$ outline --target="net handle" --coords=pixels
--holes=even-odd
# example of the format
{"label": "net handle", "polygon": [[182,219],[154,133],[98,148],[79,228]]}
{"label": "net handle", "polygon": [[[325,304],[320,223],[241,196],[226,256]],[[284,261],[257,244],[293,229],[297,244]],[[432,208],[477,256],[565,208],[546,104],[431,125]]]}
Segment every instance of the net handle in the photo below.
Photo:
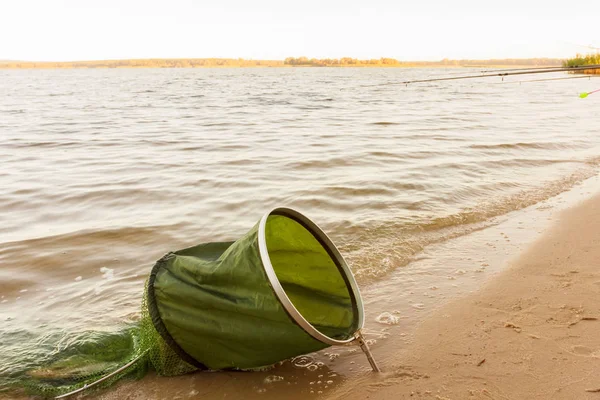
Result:
{"label": "net handle", "polygon": [[[114,371],[93,382],[73,391],[54,397],[54,399],[63,399],[86,390],[96,385],[125,370],[133,365],[144,356],[149,351],[147,350],[126,364]],[[365,354],[374,372],[381,372],[381,370],[373,357],[369,347],[362,334],[361,330],[358,330],[355,334],[355,340]]]}
{"label": "net handle", "polygon": [[148,351],[148,349],[141,354],[126,364],[114,371],[89,384],[87,384],[80,388],[64,394],[54,397],[54,399],[62,399],[81,392],[90,388],[94,386],[125,370],[134,364],[144,356],[145,356]]}
{"label": "net handle", "polygon": [[355,338],[357,342],[357,343],[365,354],[368,360],[368,361],[372,368],[373,372],[381,372],[381,371],[372,355],[372,354],[368,345],[364,339],[361,330],[358,330],[355,334]]}

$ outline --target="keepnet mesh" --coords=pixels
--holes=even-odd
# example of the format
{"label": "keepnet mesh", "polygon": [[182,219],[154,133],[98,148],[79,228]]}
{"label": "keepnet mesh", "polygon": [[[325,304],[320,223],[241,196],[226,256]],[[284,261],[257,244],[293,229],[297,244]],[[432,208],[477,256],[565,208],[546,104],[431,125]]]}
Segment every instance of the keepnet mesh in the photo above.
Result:
{"label": "keepnet mesh", "polygon": [[[197,368],[186,363],[169,347],[155,329],[147,307],[147,283],[142,303],[141,318],[136,326],[128,327],[116,332],[90,331],[50,338],[44,342],[50,343],[43,352],[41,348],[36,359],[16,360],[0,370],[0,399],[4,396],[8,398],[31,396],[46,398],[53,398],[93,383],[132,361],[136,360],[131,366],[94,386],[96,388],[106,388],[125,377],[142,378],[151,367],[160,375],[167,376],[179,375],[195,371]],[[59,353],[53,350],[60,347]]]}
{"label": "keepnet mesh", "polygon": [[[146,281],[139,322],[115,332],[81,332],[48,338],[28,359],[14,359],[5,366],[0,366],[0,396],[28,395],[51,398],[91,385],[95,389],[108,387],[127,376],[141,379],[150,368],[164,376],[180,375],[202,369],[253,369],[262,368],[295,356],[320,350],[330,345],[311,336],[282,304],[267,275],[267,269],[272,268],[286,295],[305,320],[323,335],[336,340],[350,340],[359,327],[359,310],[356,299],[341,265],[342,260],[335,256],[306,224],[282,214],[268,215],[262,234],[257,225],[236,242],[205,243],[168,254],[157,261]],[[268,259],[261,257],[259,239],[261,233],[266,241]]]}

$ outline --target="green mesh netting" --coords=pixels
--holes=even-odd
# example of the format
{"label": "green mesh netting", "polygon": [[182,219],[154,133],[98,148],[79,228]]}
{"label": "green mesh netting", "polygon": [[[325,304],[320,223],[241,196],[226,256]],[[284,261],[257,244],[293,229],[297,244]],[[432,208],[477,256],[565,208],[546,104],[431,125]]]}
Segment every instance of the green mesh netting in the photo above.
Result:
{"label": "green mesh netting", "polygon": [[[126,327],[114,332],[87,331],[76,334],[57,334],[45,342],[50,343],[45,352],[41,348],[38,354],[39,359],[17,360],[0,372],[0,399],[3,393],[10,396],[38,396],[44,398],[53,398],[93,383],[133,361],[131,366],[93,386],[97,388],[106,388],[126,376],[140,378],[144,376],[150,366],[160,375],[169,376],[185,374],[196,370],[197,368],[185,363],[165,342],[155,329],[147,307],[147,281],[146,288],[142,302],[141,319],[135,326]],[[57,353],[56,348],[61,348]]]}
{"label": "green mesh netting", "polygon": [[[357,304],[357,297],[342,266],[343,260],[326,245],[316,228],[282,209],[268,215],[261,232],[259,223],[244,236],[235,242],[206,243],[167,254],[155,264],[146,283],[141,309],[141,320],[134,326],[126,327],[117,332],[85,332],[71,339],[60,351],[7,372],[0,370],[0,389],[47,397],[64,394],[102,380],[95,388],[108,387],[125,376],[142,377],[150,367],[160,375],[169,376],[184,374],[197,370],[246,369],[261,368],[292,357],[322,349],[332,344],[314,338],[282,303],[266,271],[272,268],[286,296],[304,319],[321,334],[336,340],[350,340],[360,327],[362,310]],[[259,237],[265,240],[268,257],[261,257]],[[115,374],[123,365],[128,367]]]}
{"label": "green mesh netting", "polygon": [[358,328],[357,310],[353,309],[353,298],[343,274],[341,274],[332,256],[307,228],[298,222],[286,216],[276,215],[270,215],[265,226],[265,234],[269,257],[278,279],[287,295],[295,307],[305,319],[319,331],[329,337],[342,340],[352,337]]}

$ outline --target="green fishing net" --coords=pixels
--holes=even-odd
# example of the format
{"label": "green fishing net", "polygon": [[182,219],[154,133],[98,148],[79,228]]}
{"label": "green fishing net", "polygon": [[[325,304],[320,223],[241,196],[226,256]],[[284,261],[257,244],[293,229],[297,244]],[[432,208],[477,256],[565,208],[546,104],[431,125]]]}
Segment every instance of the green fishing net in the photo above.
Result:
{"label": "green fishing net", "polygon": [[146,282],[141,308],[141,320],[114,332],[84,332],[64,338],[59,351],[49,351],[46,356],[19,363],[23,367],[0,370],[0,388],[48,398],[59,396],[81,388],[106,388],[126,376],[141,378],[150,369],[163,376],[179,375],[198,370],[251,369],[262,368],[292,357],[316,351],[331,345],[353,342],[363,322],[362,305],[356,284],[347,265],[329,238],[310,220],[293,210],[280,208],[269,213],[243,237],[234,242],[205,243],[167,254],[155,263]]}
{"label": "green fishing net", "polygon": [[[0,371],[0,399],[3,393],[8,396],[38,396],[44,398],[53,398],[90,385],[103,379],[100,383],[94,385],[95,388],[106,388],[125,377],[142,378],[151,367],[160,375],[169,376],[185,374],[198,369],[183,361],[165,342],[155,329],[147,307],[147,283],[142,303],[141,318],[137,324],[125,327],[115,332],[87,331],[76,334],[57,333],[45,341],[57,343],[47,347],[46,352],[38,351],[38,359],[22,360],[15,360]],[[121,372],[113,373],[126,366]]]}

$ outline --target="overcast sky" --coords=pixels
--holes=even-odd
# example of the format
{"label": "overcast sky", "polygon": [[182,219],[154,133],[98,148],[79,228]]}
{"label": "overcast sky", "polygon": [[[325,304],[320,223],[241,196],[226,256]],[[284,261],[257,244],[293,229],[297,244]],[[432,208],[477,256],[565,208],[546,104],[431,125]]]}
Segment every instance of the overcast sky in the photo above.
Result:
{"label": "overcast sky", "polygon": [[374,58],[391,57],[401,60],[417,60],[552,57],[565,57],[593,51],[583,45],[600,46],[600,0],[582,0],[570,2],[527,0],[429,0],[302,0],[298,1],[276,0],[0,0],[0,59],[55,61],[134,58],[209,57],[224,57],[256,59],[282,59],[289,56]]}

